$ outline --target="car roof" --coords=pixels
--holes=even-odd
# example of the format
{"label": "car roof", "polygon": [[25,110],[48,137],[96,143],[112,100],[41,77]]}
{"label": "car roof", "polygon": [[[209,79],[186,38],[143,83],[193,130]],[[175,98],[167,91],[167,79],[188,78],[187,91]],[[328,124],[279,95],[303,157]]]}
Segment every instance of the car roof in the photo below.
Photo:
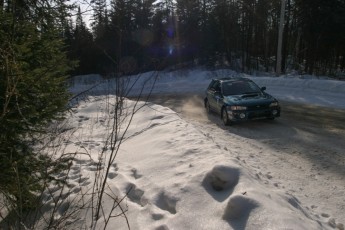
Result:
{"label": "car roof", "polygon": [[227,82],[242,81],[251,81],[250,79],[241,77],[226,77],[222,78],[217,78],[212,80],[214,80],[222,82]]}

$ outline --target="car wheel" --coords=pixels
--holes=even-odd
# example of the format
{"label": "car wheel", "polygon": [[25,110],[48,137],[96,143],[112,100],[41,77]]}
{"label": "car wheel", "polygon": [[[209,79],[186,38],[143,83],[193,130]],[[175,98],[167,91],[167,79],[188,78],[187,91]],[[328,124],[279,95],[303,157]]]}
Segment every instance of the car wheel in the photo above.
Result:
{"label": "car wheel", "polygon": [[205,105],[206,110],[209,114],[211,111],[210,106],[208,100],[206,100]]}
{"label": "car wheel", "polygon": [[228,114],[225,108],[224,110],[223,108],[222,113],[222,120],[224,124],[225,126],[226,124],[226,126],[231,124],[231,123],[228,117]]}

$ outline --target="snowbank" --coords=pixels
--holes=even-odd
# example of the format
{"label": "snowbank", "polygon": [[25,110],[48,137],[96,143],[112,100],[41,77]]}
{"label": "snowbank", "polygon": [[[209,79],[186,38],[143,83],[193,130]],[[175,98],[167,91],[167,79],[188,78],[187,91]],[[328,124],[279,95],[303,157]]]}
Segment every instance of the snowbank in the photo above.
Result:
{"label": "snowbank", "polygon": [[[329,229],[329,225],[303,207],[296,198],[290,195],[283,190],[268,188],[264,179],[257,173],[253,173],[241,165],[235,153],[239,149],[232,149],[230,142],[228,147],[217,146],[209,137],[206,132],[202,132],[189,123],[180,118],[173,110],[157,105],[149,104],[137,112],[125,137],[115,164],[109,168],[107,193],[115,194],[119,197],[124,197],[128,193],[124,206],[127,211],[127,215],[131,229],[311,229]],[[109,132],[106,125],[109,121],[107,102],[114,104],[114,97],[100,96],[88,98],[88,102],[81,103],[69,119],[69,124],[78,128],[73,137],[69,139],[67,147],[68,151],[90,154],[95,161],[104,144],[104,140]],[[88,160],[83,155],[75,163],[70,173],[70,182],[75,185],[79,183],[84,191],[89,191],[96,174],[95,164]],[[124,217],[111,218],[107,229],[128,229]],[[104,210],[110,212],[112,205],[112,200],[108,195],[104,203]],[[133,101],[126,101],[125,107],[129,109],[134,105]],[[244,144],[239,151],[250,151],[248,145]],[[89,227],[91,217],[85,214],[84,219]],[[103,226],[103,220],[99,220],[99,227]]]}
{"label": "snowbank", "polygon": [[[123,78],[122,81],[129,85],[133,84],[133,88],[128,94],[128,96],[135,96],[141,93],[146,94],[150,93],[155,94],[179,94],[183,93],[196,94],[203,94],[212,78],[227,77],[247,77],[253,80],[260,86],[266,86],[268,92],[278,99],[298,103],[304,103],[308,104],[341,109],[345,109],[345,102],[344,98],[345,92],[345,81],[339,81],[327,79],[303,78],[300,76],[289,76],[275,77],[251,76],[237,73],[231,70],[205,71],[201,69],[195,69],[193,70],[188,70],[169,72],[150,72],[127,78]],[[101,95],[105,92],[111,93],[115,92],[115,79],[102,80],[100,84],[98,76],[86,76],[87,82],[93,82],[89,79],[94,77],[98,83],[96,84],[77,84],[81,81],[79,76],[76,83],[72,84],[71,91],[75,94],[84,90],[91,89],[93,95]],[[151,93],[151,86],[155,86],[154,87]]]}

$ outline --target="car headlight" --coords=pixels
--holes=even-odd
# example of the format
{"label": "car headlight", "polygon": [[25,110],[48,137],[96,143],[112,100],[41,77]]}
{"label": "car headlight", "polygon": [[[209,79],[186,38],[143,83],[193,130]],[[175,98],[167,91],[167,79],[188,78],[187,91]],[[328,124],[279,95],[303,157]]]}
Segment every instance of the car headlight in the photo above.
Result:
{"label": "car headlight", "polygon": [[232,111],[237,110],[245,110],[248,108],[244,106],[230,106],[230,108]]}
{"label": "car headlight", "polygon": [[279,103],[277,102],[272,102],[270,105],[270,107],[275,107],[279,106]]}

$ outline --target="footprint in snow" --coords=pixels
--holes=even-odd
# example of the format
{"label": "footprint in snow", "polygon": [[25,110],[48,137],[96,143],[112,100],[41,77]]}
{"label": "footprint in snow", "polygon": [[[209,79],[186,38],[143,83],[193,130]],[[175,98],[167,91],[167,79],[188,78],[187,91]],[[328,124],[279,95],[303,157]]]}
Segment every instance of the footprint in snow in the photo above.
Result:
{"label": "footprint in snow", "polygon": [[160,225],[162,226],[158,226],[155,230],[169,230],[169,228],[165,225]]}
{"label": "footprint in snow", "polygon": [[147,199],[146,199],[142,196],[144,195],[144,191],[138,188],[137,187],[135,184],[129,183],[126,189],[126,191],[129,191],[127,196],[131,201],[140,205],[143,207],[148,203]]}
{"label": "footprint in snow", "polygon": [[115,172],[109,172],[108,175],[109,180],[110,179],[114,179],[118,174]]}
{"label": "footprint in snow", "polygon": [[230,225],[235,229],[242,229],[245,224],[246,223],[251,211],[256,208],[259,207],[259,203],[256,201],[252,199],[247,196],[239,195],[237,195],[230,198],[227,205],[223,215],[223,219],[229,222]]}
{"label": "footprint in snow", "polygon": [[169,194],[168,194],[164,191],[158,195],[156,202],[156,206],[163,210],[165,210],[171,213],[172,214],[177,214],[176,207],[178,200],[177,198]]}
{"label": "footprint in snow", "polygon": [[87,165],[86,170],[93,172],[102,170],[105,167],[99,163],[101,162],[99,162],[92,161],[86,165],[86,167]]}
{"label": "footprint in snow", "polygon": [[152,216],[152,219],[158,221],[156,220],[160,220],[164,218],[164,215],[162,214],[156,214],[154,213],[150,216]]}
{"label": "footprint in snow", "polygon": [[115,163],[111,166],[113,167],[115,171],[118,171],[119,169],[118,165]]}
{"label": "footprint in snow", "polygon": [[79,119],[78,122],[81,122],[89,120],[90,118],[83,116],[78,116]]}
{"label": "footprint in snow", "polygon": [[239,180],[240,173],[239,169],[234,167],[228,166],[218,165],[213,168],[211,172],[207,173],[203,181],[203,185],[207,192],[215,199],[219,201],[222,201],[229,197],[237,184]]}
{"label": "footprint in snow", "polygon": [[142,177],[142,175],[138,173],[137,169],[134,168],[130,171],[132,171],[132,176],[136,179],[138,179]]}
{"label": "footprint in snow", "polygon": [[164,118],[164,116],[156,116],[151,119],[152,120],[158,120]]}
{"label": "footprint in snow", "polygon": [[85,180],[82,184],[81,182],[81,186],[86,186],[90,184],[91,184],[91,182],[87,180]]}
{"label": "footprint in snow", "polygon": [[78,173],[72,173],[74,172],[70,173],[71,174],[68,178],[74,181],[80,178],[82,176]]}
{"label": "footprint in snow", "polygon": [[78,183],[82,184],[83,183],[89,179],[85,177],[79,177]]}

